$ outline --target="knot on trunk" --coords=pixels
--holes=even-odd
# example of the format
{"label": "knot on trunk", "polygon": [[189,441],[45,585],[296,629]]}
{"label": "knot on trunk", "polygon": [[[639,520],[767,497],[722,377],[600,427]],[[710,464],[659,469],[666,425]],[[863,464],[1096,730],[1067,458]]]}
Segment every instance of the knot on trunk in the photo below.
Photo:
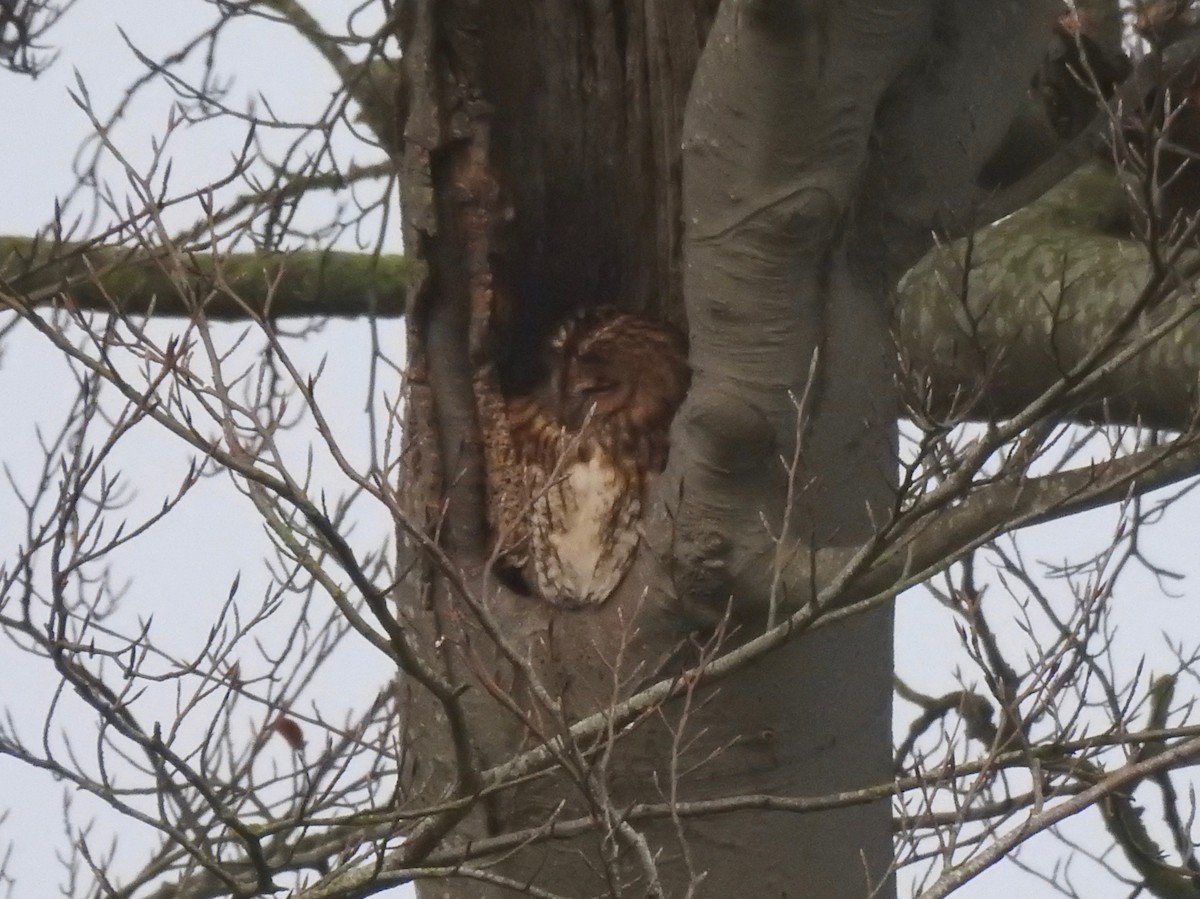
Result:
{"label": "knot on trunk", "polygon": [[730,564],[731,542],[719,529],[715,522],[700,522],[676,534],[675,557],[676,564],[674,584],[681,608],[690,618],[695,618],[705,623],[711,623],[721,619],[728,613],[733,593],[733,575]]}
{"label": "knot on trunk", "polygon": [[683,424],[690,442],[705,464],[712,470],[725,474],[736,474],[750,471],[764,464],[776,451],[775,430],[767,417],[761,410],[747,402],[729,385],[694,385],[683,415]]}

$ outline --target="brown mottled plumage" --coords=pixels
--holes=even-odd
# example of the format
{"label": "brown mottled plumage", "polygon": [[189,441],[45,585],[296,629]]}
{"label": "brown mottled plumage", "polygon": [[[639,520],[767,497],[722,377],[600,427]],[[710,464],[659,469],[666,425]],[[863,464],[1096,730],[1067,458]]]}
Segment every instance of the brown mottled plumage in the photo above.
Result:
{"label": "brown mottled plumage", "polygon": [[493,521],[501,563],[520,572],[545,600],[561,606],[580,606],[603,602],[616,588],[632,561],[638,538],[638,525],[648,478],[662,470],[667,453],[669,424],[690,382],[683,337],[669,327],[637,315],[601,311],[582,314],[561,326],[548,345],[547,379],[530,394],[505,399],[509,466],[491,473]]}

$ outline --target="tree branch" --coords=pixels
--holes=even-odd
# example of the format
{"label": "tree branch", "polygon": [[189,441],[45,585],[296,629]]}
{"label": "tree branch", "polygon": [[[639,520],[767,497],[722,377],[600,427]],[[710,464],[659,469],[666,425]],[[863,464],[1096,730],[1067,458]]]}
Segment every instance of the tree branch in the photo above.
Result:
{"label": "tree branch", "polygon": [[1115,174],[1096,163],[1076,172],[1036,204],[979,233],[972,241],[961,241],[936,249],[909,272],[899,287],[898,343],[903,358],[937,412],[948,413],[957,405],[960,416],[993,420],[1014,415],[1083,361],[1143,298],[1148,283],[1160,277],[1169,296],[1152,304],[1124,340],[1142,341],[1161,321],[1179,319],[1164,338],[1148,342],[1124,363],[1107,371],[1060,417],[1077,421],[1124,423],[1180,430],[1189,426],[1196,392],[1195,354],[1200,342],[1200,321],[1192,312],[1195,253],[1182,254],[1174,271],[1158,272],[1145,245],[1111,233],[1127,211],[1129,200]]}
{"label": "tree branch", "polygon": [[[1104,139],[1126,109],[1138,110],[1152,91],[1161,88],[1193,65],[1200,54],[1200,36],[1178,42],[1158,55],[1151,54],[1142,60],[1107,103],[1097,101],[1095,115],[1087,127],[1057,147],[1046,146],[1043,160],[1034,165],[1027,165],[1028,173],[1010,184],[988,185],[981,189],[976,198],[978,209],[977,222],[992,222],[1023,208],[1059,182],[1082,163],[1096,158],[1104,146]],[[1029,147],[1016,147],[1021,152],[1029,152]]]}
{"label": "tree branch", "polygon": [[193,297],[201,298],[204,316],[212,320],[296,316],[350,317],[365,315],[392,316],[404,314],[411,292],[422,276],[422,265],[400,255],[369,256],[353,253],[322,251],[226,255],[192,253],[186,258],[192,283],[189,291],[180,291],[174,270],[165,265],[169,253],[85,243],[59,243],[19,237],[0,237],[0,287],[27,307],[63,299],[78,308],[172,317],[196,315]]}
{"label": "tree branch", "polygon": [[720,534],[694,536],[692,541],[708,547],[706,594],[681,597],[691,607],[719,614],[735,596],[735,614],[754,622],[766,621],[772,607],[791,616],[764,636],[773,646],[810,627],[830,611],[889,601],[907,588],[928,579],[1000,533],[1100,507],[1134,495],[1164,487],[1200,473],[1200,439],[1191,434],[1166,447],[1152,447],[1116,460],[1031,479],[1022,474],[985,485],[950,503],[924,502],[880,529],[872,540],[860,546],[831,546],[816,548],[801,542],[789,547],[783,561],[779,544],[765,529],[759,528],[756,536],[742,535],[736,548],[724,542]]}

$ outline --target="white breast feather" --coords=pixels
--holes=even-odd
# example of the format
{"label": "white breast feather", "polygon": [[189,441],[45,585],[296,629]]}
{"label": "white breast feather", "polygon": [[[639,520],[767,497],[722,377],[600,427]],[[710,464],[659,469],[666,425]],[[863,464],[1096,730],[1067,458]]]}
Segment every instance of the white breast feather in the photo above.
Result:
{"label": "white breast feather", "polygon": [[620,496],[620,489],[611,469],[601,464],[600,455],[596,452],[588,462],[572,464],[555,490],[561,499],[561,515],[558,519],[556,531],[551,533],[550,542],[562,565],[566,581],[577,597],[588,593],[605,547],[605,534],[611,527],[612,511]]}
{"label": "white breast feather", "polygon": [[568,605],[601,602],[617,587],[637,540],[635,523],[640,510],[640,499],[635,492],[624,490],[613,466],[600,452],[593,452],[587,462],[578,461],[566,466],[537,502],[543,503],[549,526],[545,531],[546,544],[534,549],[539,585],[544,595]]}

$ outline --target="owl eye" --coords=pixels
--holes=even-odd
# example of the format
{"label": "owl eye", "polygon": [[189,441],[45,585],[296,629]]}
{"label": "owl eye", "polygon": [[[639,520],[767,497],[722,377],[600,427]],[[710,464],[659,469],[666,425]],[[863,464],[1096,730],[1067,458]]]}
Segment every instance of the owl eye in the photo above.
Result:
{"label": "owl eye", "polygon": [[617,386],[616,381],[601,379],[590,381],[580,385],[580,392],[586,395],[592,395],[606,392],[613,389]]}

